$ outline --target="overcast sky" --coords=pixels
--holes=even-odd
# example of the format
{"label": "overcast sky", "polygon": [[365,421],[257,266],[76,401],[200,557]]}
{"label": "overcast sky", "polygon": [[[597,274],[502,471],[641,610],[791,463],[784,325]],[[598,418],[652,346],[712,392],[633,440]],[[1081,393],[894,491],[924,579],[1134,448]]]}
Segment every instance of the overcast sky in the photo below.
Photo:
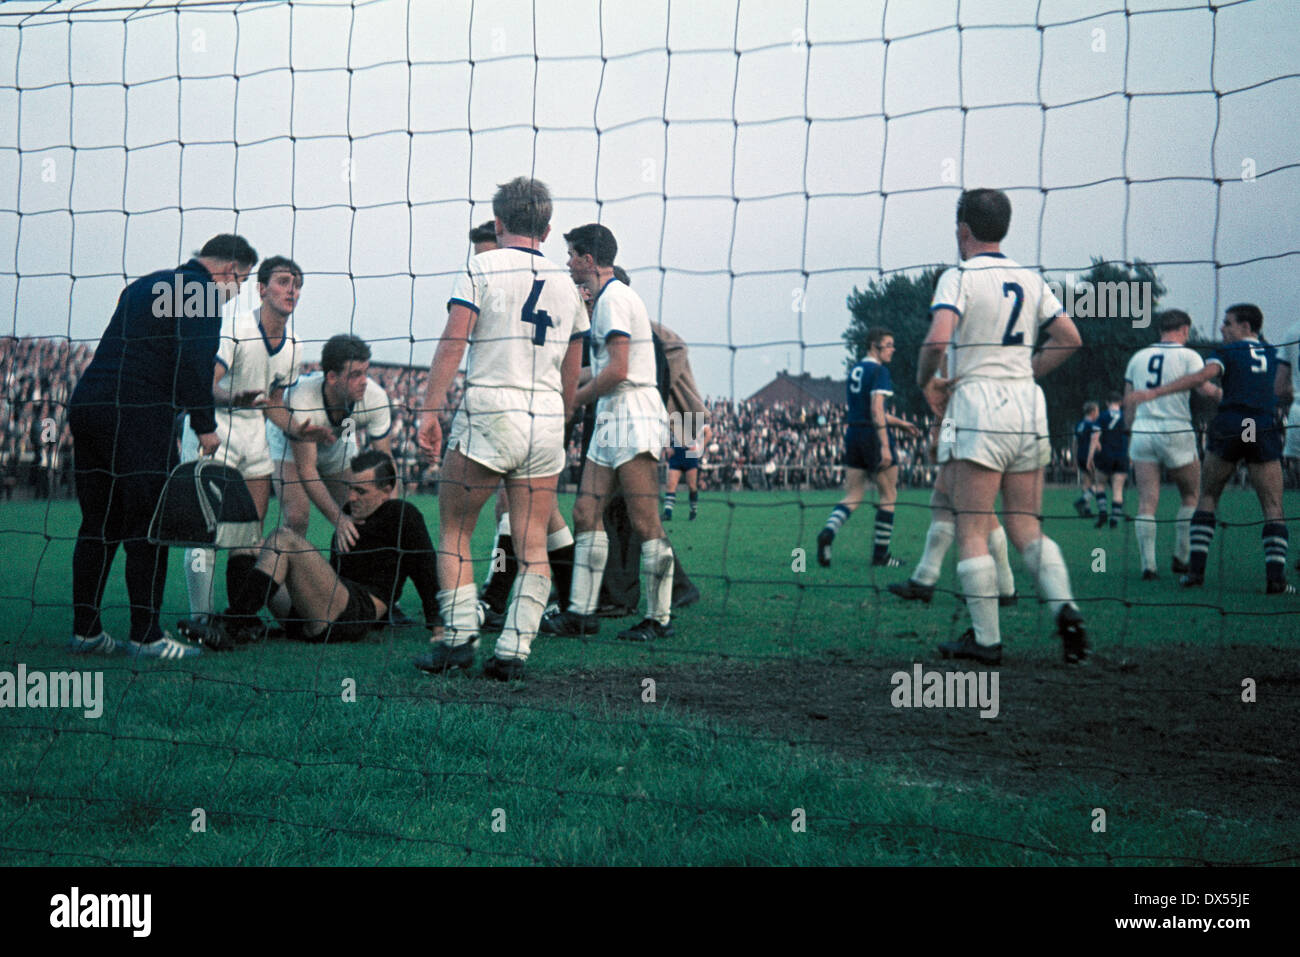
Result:
{"label": "overcast sky", "polygon": [[783,368],[842,376],[848,292],[883,273],[954,261],[953,209],[960,187],[1005,187],[1015,207],[1006,252],[1055,276],[1086,270],[1091,256],[1152,261],[1170,290],[1164,304],[1185,308],[1209,335],[1223,306],[1242,299],[1260,303],[1273,342],[1298,334],[1291,280],[1300,261],[1300,82],[1293,50],[1300,14],[1295,0],[1251,0],[1210,9],[1191,0],[1128,0],[1128,16],[1111,0],[962,0],[931,0],[920,2],[628,2],[495,0],[206,4],[131,12],[122,0],[86,3],[8,3],[0,8],[0,332],[98,340],[125,280],[184,259],[214,232],[239,231],[264,255],[290,254],[309,274],[296,320],[299,337],[319,341],[349,329],[374,342],[376,358],[428,365],[471,226],[488,218],[495,184],[530,172],[549,184],[557,203],[546,254],[563,262],[562,231],[595,219],[608,224],[649,311],[693,343],[692,363],[707,394],[748,396]]}

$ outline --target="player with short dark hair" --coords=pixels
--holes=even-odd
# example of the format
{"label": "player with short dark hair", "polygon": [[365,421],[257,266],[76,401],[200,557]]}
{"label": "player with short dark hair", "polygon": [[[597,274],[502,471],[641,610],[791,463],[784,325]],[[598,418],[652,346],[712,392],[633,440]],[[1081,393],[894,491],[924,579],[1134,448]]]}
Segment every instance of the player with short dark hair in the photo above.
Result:
{"label": "player with short dark hair", "polygon": [[1102,491],[1095,474],[1092,458],[1095,437],[1100,428],[1098,421],[1100,413],[1099,404],[1090,400],[1083,405],[1083,417],[1074,428],[1075,442],[1075,465],[1081,488],[1080,497],[1074,502],[1074,506],[1080,517],[1091,516],[1089,494],[1096,501],[1100,512]]}
{"label": "player with short dark hair", "polygon": [[499,248],[494,221],[490,220],[471,229],[468,237],[475,255],[493,249]]}
{"label": "player with short dark hair", "polygon": [[[1126,369],[1126,421],[1131,429],[1130,452],[1140,499],[1134,525],[1141,560],[1143,581],[1156,579],[1156,513],[1159,501],[1162,467],[1167,470],[1182,497],[1175,523],[1175,546],[1171,564],[1174,574],[1185,574],[1190,568],[1190,523],[1196,510],[1201,468],[1188,397],[1171,394],[1136,406],[1127,398],[1137,390],[1151,388],[1201,370],[1205,363],[1197,352],[1186,346],[1191,328],[1191,317],[1184,311],[1172,309],[1162,314],[1159,321],[1161,340],[1134,353]],[[1204,382],[1196,390],[1216,402],[1222,393],[1211,382]]]}
{"label": "player with short dark hair", "polygon": [[[1000,491],[1006,533],[1024,558],[1054,616],[1067,664],[1083,662],[1088,652],[1082,618],[1072,598],[1068,573],[1059,547],[1041,531],[1043,468],[1051,458],[1045,399],[1035,380],[1062,364],[1081,343],[1078,331],[1038,272],[1020,266],[1002,253],[999,244],[1009,225],[1010,205],[1005,195],[986,189],[964,193],[958,207],[956,232],[961,265],[943,272],[933,296],[931,325],[918,360],[917,383],[924,387],[947,357],[952,383],[939,444],[939,462],[953,462],[953,500],[960,557],[957,571],[973,624],[958,640],[938,646],[943,656],[995,664],[1002,662],[996,565],[989,552],[990,518]],[[1042,348],[1034,351],[1039,331],[1048,333]]]}
{"label": "player with short dark hair", "polygon": [[619,633],[622,640],[649,641],[674,636],[671,617],[674,558],[658,513],[658,462],[668,431],[667,413],[658,385],[658,371],[649,316],[642,300],[630,287],[616,278],[613,262],[618,246],[611,230],[593,222],[566,233],[571,277],[593,295],[590,345],[593,377],[576,392],[577,405],[596,405],[595,430],[588,450],[573,514],[575,536],[574,571],[569,610],[547,618],[546,632],[562,635],[589,635],[600,630],[596,613],[610,546],[604,523],[604,508],[616,487],[622,487],[632,528],[641,539],[641,573],[645,580],[646,616],[640,623]]}
{"label": "player with short dark hair", "polygon": [[428,461],[436,464],[442,448],[442,429],[437,417],[468,348],[465,392],[454,417],[439,488],[441,605],[446,635],[415,666],[433,673],[472,668],[479,631],[479,607],[472,566],[471,538],[482,507],[504,477],[510,501],[511,535],[521,569],[504,627],[483,674],[501,680],[521,677],[552,587],[547,554],[547,524],[554,509],[558,476],[565,464],[564,429],[573,401],[587,316],[574,283],[561,267],[544,258],[539,248],[550,232],[551,199],[547,187],[539,181],[522,176],[500,186],[492,202],[499,248],[475,255],[457,279],[448,304],[448,320],[434,356],[422,407],[419,444]]}
{"label": "player with short dark hair", "polygon": [[887,412],[885,402],[894,393],[888,367],[895,349],[893,332],[881,326],[868,330],[866,342],[867,355],[851,369],[846,385],[848,420],[845,441],[845,495],[834,508],[817,537],[817,557],[820,565],[830,566],[832,540],[862,502],[869,482],[875,485],[879,494],[875,517],[872,566],[901,568],[902,562],[889,553],[897,491],[898,459],[893,427],[901,428],[915,436],[920,436],[920,428]]}
{"label": "player with short dark hair", "polygon": [[[266,516],[274,467],[267,439],[267,419],[282,428],[292,428],[289,412],[284,403],[284,390],[295,385],[302,356],[290,322],[302,290],[302,270],[295,262],[281,255],[265,259],[256,271],[260,306],[252,311],[232,310],[225,319],[213,373],[213,392],[218,436],[222,442],[216,459],[242,474],[260,519]],[[211,547],[195,547],[185,551],[185,571],[189,596],[190,618],[180,624],[183,635],[188,622],[205,620],[214,610],[213,587],[217,552]],[[227,589],[232,591],[254,559],[251,552],[240,550],[231,554],[227,562]],[[195,461],[201,452],[187,420],[182,432],[182,461]]]}
{"label": "player with short dark hair", "polygon": [[[1112,391],[1108,396],[1106,409],[1099,414],[1090,452],[1089,470],[1103,478],[1101,493],[1097,497],[1099,511],[1096,527],[1101,528],[1109,522],[1109,527],[1114,528],[1119,524],[1119,516],[1123,514],[1123,491],[1129,465],[1128,452],[1128,438],[1125,428],[1121,393]],[[1108,486],[1110,494],[1109,506],[1107,500]]]}
{"label": "player with short dark hair", "polygon": [[206,625],[195,623],[193,633],[210,648],[225,650],[261,636],[260,608],[268,606],[286,627],[288,637],[311,642],[359,641],[383,625],[409,579],[415,585],[423,604],[426,626],[435,631],[439,624],[438,587],[435,553],[423,516],[413,504],[396,498],[396,466],[388,454],[371,448],[352,459],[347,474],[348,500],[344,507],[358,531],[353,547],[344,552],[335,538],[328,561],[303,536],[287,527],[279,527],[261,543],[254,566],[247,571],[226,612]]}
{"label": "player with short dark hair", "polygon": [[127,286],[93,356],[69,401],[69,423],[74,442],[74,467],[82,521],[73,555],[72,579],[74,623],[68,650],[78,653],[112,654],[120,647],[103,629],[100,610],[108,573],[119,544],[125,543],[127,589],[131,607],[129,654],[171,659],[199,653],[199,649],[174,640],[158,624],[165,585],[168,548],[149,542],[151,515],[177,457],[173,426],[179,412],[187,409],[200,448],[209,456],[219,448],[212,390],[214,360],[219,346],[222,304],[235,296],[257,260],[257,254],[244,238],[224,233],[209,240],[194,258],[175,268],[146,275]]}
{"label": "player with short dark hair", "polygon": [[361,436],[367,436],[369,447],[391,455],[392,412],[386,391],[368,375],[371,350],[366,342],[353,334],[339,334],[330,338],[322,347],[319,373],[303,376],[283,397],[295,425],[288,433],[271,423],[267,425],[268,441],[276,468],[274,483],[281,502],[283,523],[305,537],[310,521],[310,504],[315,504],[335,528],[340,550],[347,551],[354,543],[358,531],[343,506],[348,497],[344,474],[352,458],[360,451]]}
{"label": "player with short dark hair", "polygon": [[1206,360],[1203,369],[1151,388],[1132,392],[1128,400],[1133,406],[1196,387],[1222,375],[1222,399],[1217,414],[1210,425],[1198,507],[1191,521],[1189,570],[1179,581],[1183,587],[1203,586],[1209,548],[1214,536],[1217,504],[1223,490],[1241,462],[1245,461],[1265,519],[1261,532],[1264,550],[1267,594],[1295,594],[1296,588],[1285,580],[1289,530],[1283,520],[1281,456],[1283,426],[1278,411],[1279,404],[1289,405],[1294,397],[1290,363],[1279,356],[1278,349],[1260,338],[1264,316],[1257,306],[1243,303],[1228,307],[1221,328],[1225,343]]}

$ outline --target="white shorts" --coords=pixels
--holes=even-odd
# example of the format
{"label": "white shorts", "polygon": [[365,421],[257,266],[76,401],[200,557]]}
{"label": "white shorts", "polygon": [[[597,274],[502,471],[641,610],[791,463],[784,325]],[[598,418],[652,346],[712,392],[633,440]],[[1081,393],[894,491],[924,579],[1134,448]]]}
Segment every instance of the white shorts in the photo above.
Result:
{"label": "white shorts", "polygon": [[507,476],[521,479],[547,477],[559,474],[565,466],[563,398],[559,395],[539,394],[533,395],[522,390],[475,387],[467,390],[453,420],[448,447],[491,470]]}
{"label": "white shorts", "polygon": [[594,464],[615,469],[642,454],[648,454],[658,461],[664,447],[671,441],[666,410],[657,390],[652,388],[638,388],[604,397],[598,402],[593,439],[589,446],[587,458]]}
{"label": "white shorts", "polygon": [[1155,462],[1170,470],[1184,467],[1198,460],[1196,436],[1190,425],[1185,431],[1164,432],[1140,431],[1141,423],[1136,423],[1130,440],[1129,457],[1133,462]]}
{"label": "white shorts", "polygon": [[[349,439],[340,438],[330,445],[317,444],[317,472],[323,478],[337,478],[348,469],[353,458],[357,456],[360,450],[355,436]],[[283,431],[268,420],[265,425],[265,435],[271,460],[275,463],[288,461],[293,463],[292,445]]]}
{"label": "white shorts", "polygon": [[[218,412],[216,416],[216,433],[221,442],[213,461],[235,468],[245,479],[270,477],[274,470],[264,426],[264,416],[259,411],[255,417],[229,414]],[[182,461],[193,461],[199,458],[198,438],[187,415],[184,420],[181,442]]]}
{"label": "white shorts", "polygon": [[1283,454],[1284,458],[1300,458],[1300,407],[1293,403],[1287,421],[1286,440]]}
{"label": "white shorts", "polygon": [[1051,457],[1046,404],[1041,388],[1031,379],[1001,380],[974,378],[958,382],[947,407],[940,428],[938,460],[941,464],[951,461],[971,461],[1002,473],[1015,473],[1041,469],[1047,465]]}

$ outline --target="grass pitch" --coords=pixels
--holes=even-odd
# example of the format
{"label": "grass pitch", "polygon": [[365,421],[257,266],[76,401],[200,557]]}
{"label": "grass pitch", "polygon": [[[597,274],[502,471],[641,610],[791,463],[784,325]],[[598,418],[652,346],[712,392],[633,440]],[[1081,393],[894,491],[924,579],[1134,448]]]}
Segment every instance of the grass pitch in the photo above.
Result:
{"label": "grass pitch", "polygon": [[[1046,531],[1062,546],[1097,655],[1085,673],[1061,665],[1059,643],[1018,557],[1012,557],[1022,601],[1002,614],[1001,714],[985,721],[972,709],[899,709],[890,704],[894,672],[946,668],[933,647],[968,627],[949,560],[933,604],[902,603],[883,589],[911,572],[928,526],[927,492],[902,494],[892,549],[906,564],[895,571],[869,567],[871,511],[861,510],[837,538],[832,569],[816,566],[814,539],[837,493],[704,494],[696,523],[680,509],[668,532],[705,599],[676,618],[678,637],[655,647],[630,647],[612,639],[622,622],[607,622],[594,640],[538,639],[525,683],[428,677],[410,666],[427,639],[419,627],[386,632],[366,644],[322,647],[276,642],[177,664],[77,658],[62,650],[70,629],[70,558],[79,516],[75,503],[8,503],[0,508],[0,670],[102,669],[106,699],[99,719],[75,709],[0,709],[0,863],[19,864],[1034,864],[1295,861],[1300,829],[1292,814],[1300,671],[1293,662],[1300,599],[1264,596],[1258,504],[1247,490],[1225,495],[1205,589],[1182,593],[1167,570],[1173,526],[1161,524],[1161,580],[1142,584],[1131,526],[1100,530],[1072,514],[1072,489],[1048,491]],[[120,638],[128,633],[120,553],[106,595],[106,628]],[[184,577],[174,550],[167,594],[168,620],[185,615]],[[491,522],[483,516],[475,555],[489,555]],[[416,499],[436,530],[437,499]],[[1167,488],[1160,518],[1172,520],[1176,504]],[[1300,495],[1288,493],[1288,515],[1300,515]],[[317,514],[312,535],[323,546],[326,528]],[[412,588],[403,606],[420,608]]]}

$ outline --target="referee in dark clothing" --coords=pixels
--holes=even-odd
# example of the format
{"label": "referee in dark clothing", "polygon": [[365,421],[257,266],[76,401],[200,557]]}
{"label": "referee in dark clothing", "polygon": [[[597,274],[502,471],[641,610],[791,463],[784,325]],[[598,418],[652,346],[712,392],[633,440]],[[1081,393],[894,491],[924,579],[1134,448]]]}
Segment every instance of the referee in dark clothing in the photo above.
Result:
{"label": "referee in dark clothing", "polygon": [[[222,305],[235,295],[257,261],[257,254],[244,238],[224,233],[209,240],[194,258],[181,266],[147,275],[128,285],[69,403],[77,494],[83,516],[73,557],[74,632],[68,650],[79,653],[111,654],[121,649],[132,655],[171,659],[197,654],[201,649],[174,640],[160,629],[159,616],[166,580],[167,548],[148,542],[149,523],[167,477],[178,458],[173,426],[178,413],[188,411],[204,455],[218,448],[213,407],[212,372],[219,341]],[[123,646],[104,632],[99,613],[108,573],[120,542],[125,545],[127,587],[130,605],[130,641]]]}

